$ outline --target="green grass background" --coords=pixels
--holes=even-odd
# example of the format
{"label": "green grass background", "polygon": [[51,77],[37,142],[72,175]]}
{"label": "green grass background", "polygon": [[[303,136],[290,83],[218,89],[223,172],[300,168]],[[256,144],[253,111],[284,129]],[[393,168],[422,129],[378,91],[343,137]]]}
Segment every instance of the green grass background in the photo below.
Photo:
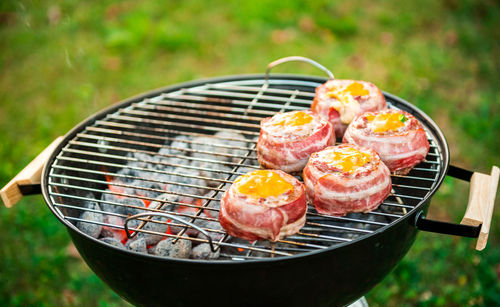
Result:
{"label": "green grass background", "polygon": [[[235,1],[24,1],[0,1],[0,186],[6,183],[57,136],[63,134],[89,115],[117,101],[154,88],[194,79],[244,73],[263,73],[267,64],[278,58],[291,55],[307,56],[329,67],[337,77],[367,80],[413,103],[430,115],[442,129],[448,140],[453,164],[482,172],[489,172],[492,164],[500,165],[500,87],[500,11],[498,1],[446,0],[403,1]],[[67,251],[70,240],[66,230],[48,210],[40,195],[23,198],[13,209],[0,208],[0,305],[71,306],[121,306],[126,304],[94,275],[84,262]],[[437,306],[498,305],[500,301],[500,210],[496,209],[488,245],[483,252],[474,251],[474,240],[421,232],[411,250],[390,275],[366,295],[371,306]],[[431,203],[430,216],[436,219],[458,222],[463,214],[468,196],[468,184],[447,178]],[[305,63],[281,65],[275,72],[322,75],[319,71]]]}

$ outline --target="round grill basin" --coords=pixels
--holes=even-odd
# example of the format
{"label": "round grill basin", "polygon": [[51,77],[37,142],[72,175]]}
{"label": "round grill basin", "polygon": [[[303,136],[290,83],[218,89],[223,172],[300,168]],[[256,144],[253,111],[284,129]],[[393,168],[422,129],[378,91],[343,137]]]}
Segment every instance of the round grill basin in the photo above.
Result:
{"label": "round grill basin", "polygon": [[[135,305],[154,306],[175,305],[180,306],[205,305],[217,294],[224,294],[217,304],[222,306],[247,305],[255,304],[256,299],[271,304],[302,306],[344,305],[361,297],[389,273],[409,249],[417,234],[415,220],[428,210],[429,199],[440,185],[448,171],[449,155],[446,140],[434,122],[414,106],[398,97],[384,93],[390,107],[402,109],[414,115],[424,125],[430,144],[430,154],[406,176],[392,176],[393,192],[378,209],[366,214],[349,214],[344,217],[332,217],[319,214],[309,205],[305,226],[296,234],[271,245],[264,241],[249,242],[232,238],[217,228],[217,200],[234,178],[249,169],[258,168],[254,150],[260,120],[277,112],[309,108],[316,87],[325,82],[325,78],[291,75],[273,75],[266,84],[264,75],[243,75],[191,82],[161,89],[123,101],[85,120],[68,133],[52,154],[44,168],[41,186],[46,203],[61,222],[66,226],[75,245],[90,268],[118,294]],[[113,246],[82,232],[77,226],[81,223],[123,230],[123,225],[82,218],[82,212],[124,218],[126,214],[103,210],[102,205],[153,212],[164,212],[197,224],[212,237],[213,245],[220,255],[218,259],[180,259],[136,252]],[[189,211],[150,208],[156,198],[147,195],[165,192],[149,186],[137,187],[136,182],[158,183],[184,187],[176,192],[178,196],[188,196],[200,200],[189,203],[173,201],[169,205],[189,207]],[[163,222],[181,230],[173,235],[149,230],[148,225],[163,223],[145,217],[129,228],[139,234],[155,234],[176,239],[190,240],[192,244],[208,243],[206,236],[189,236],[190,228],[172,220]],[[238,137],[217,136],[233,143],[229,145],[200,148],[202,142],[195,142],[191,137],[207,136],[212,138],[221,131],[238,133]],[[200,189],[200,181],[212,181],[203,195],[188,194],[184,188]],[[185,142],[171,144],[180,135],[189,137],[191,150],[183,150]],[[128,198],[126,203],[105,200],[103,195]],[[178,159],[171,161],[151,160],[152,155]],[[151,200],[147,209],[136,204]],[[100,208],[89,206],[89,202],[100,203]],[[144,172],[150,175],[132,173],[128,170]],[[124,180],[123,184],[115,182],[116,177]]]}
{"label": "round grill basin", "polygon": [[[123,102],[88,119],[70,132],[47,166],[44,177],[49,206],[64,223],[71,227],[82,221],[123,230],[123,225],[81,218],[84,210],[126,218],[126,214],[90,208],[82,205],[85,201],[98,201],[101,207],[119,206],[126,208],[137,206],[137,200],[154,201],[157,194],[162,192],[161,185],[173,187],[171,194],[194,198],[197,202],[181,204],[191,209],[186,212],[178,212],[167,209],[144,208],[139,212],[163,212],[176,215],[192,223],[198,224],[215,238],[214,247],[221,250],[220,260],[246,260],[288,256],[311,252],[359,240],[402,219],[432,195],[443,178],[448,164],[447,146],[442,134],[428,117],[412,105],[390,94],[385,94],[389,107],[402,109],[416,116],[424,125],[430,144],[430,150],[425,161],[416,166],[407,176],[392,176],[393,191],[378,209],[368,214],[349,214],[344,217],[331,217],[317,213],[311,205],[308,209],[306,225],[299,233],[281,240],[273,247],[267,242],[232,240],[219,228],[203,227],[208,222],[217,223],[218,203],[222,193],[236,177],[250,170],[259,168],[255,153],[255,144],[258,137],[260,120],[281,111],[308,109],[316,89],[325,79],[284,76],[271,78],[267,86],[262,77],[246,76],[246,77],[211,80],[160,90]],[[140,232],[190,240],[196,243],[209,241],[203,236],[194,238],[187,235],[187,226],[175,221],[163,222],[145,217],[142,222],[167,224],[185,229],[178,234],[165,234],[139,227],[130,229]],[[195,140],[201,136],[211,136],[220,131],[239,134],[217,139],[233,143],[206,147]],[[134,201],[116,203],[103,196],[125,197]],[[118,179],[110,191],[109,178]],[[179,135],[186,136],[186,140],[174,143]],[[178,199],[167,203],[180,206]],[[198,186],[202,193],[191,194]],[[211,187],[203,185],[209,178]],[[193,148],[179,148],[179,145],[186,145]]]}

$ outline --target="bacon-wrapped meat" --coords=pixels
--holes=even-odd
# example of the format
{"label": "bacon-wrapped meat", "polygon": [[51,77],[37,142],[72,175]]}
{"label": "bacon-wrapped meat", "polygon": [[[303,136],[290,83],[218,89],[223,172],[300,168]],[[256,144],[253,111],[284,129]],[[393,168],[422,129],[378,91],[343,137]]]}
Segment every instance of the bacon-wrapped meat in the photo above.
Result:
{"label": "bacon-wrapped meat", "polygon": [[387,108],[386,101],[381,91],[373,84],[365,81],[343,80],[336,80],[330,80],[316,88],[316,93],[311,108],[313,112],[328,120],[334,126],[336,137],[342,137],[349,123],[358,115],[368,111],[375,111]]}
{"label": "bacon-wrapped meat", "polygon": [[343,138],[344,143],[356,144],[360,146],[372,148],[379,154],[382,160],[389,168],[392,173],[401,175],[405,175],[417,164],[424,160],[429,150],[429,143],[422,125],[413,115],[401,110],[390,109],[381,111],[365,113],[357,117],[349,126]]}
{"label": "bacon-wrapped meat", "polygon": [[320,150],[335,143],[335,137],[334,132],[330,123],[309,111],[291,111],[293,112],[280,113],[276,114],[272,117],[262,120],[261,125],[260,137],[257,143],[257,154],[260,165],[264,168],[279,169],[289,173],[293,173],[302,171],[312,153]]}
{"label": "bacon-wrapped meat", "polygon": [[312,154],[303,172],[303,176],[308,200],[313,204],[319,213],[337,216],[342,216],[351,212],[368,212],[377,208],[390,193],[392,184],[389,170],[374,150],[350,144],[343,144],[336,146],[331,146],[319,152]]}
{"label": "bacon-wrapped meat", "polygon": [[249,240],[266,239],[272,241],[276,241],[286,236],[296,233],[305,223],[307,205],[304,185],[292,176],[280,170],[257,170],[238,177],[226,192],[222,196],[219,214],[219,222],[229,235]]}

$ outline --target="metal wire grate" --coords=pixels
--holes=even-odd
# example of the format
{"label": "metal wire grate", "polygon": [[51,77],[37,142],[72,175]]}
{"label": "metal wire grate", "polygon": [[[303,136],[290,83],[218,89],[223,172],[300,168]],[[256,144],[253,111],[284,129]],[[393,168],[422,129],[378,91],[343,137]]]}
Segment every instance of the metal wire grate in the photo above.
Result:
{"label": "metal wire grate", "polygon": [[[122,230],[124,225],[103,220],[86,219],[82,212],[88,212],[121,218],[128,217],[120,209],[135,210],[142,212],[164,212],[181,217],[192,223],[199,223],[201,228],[213,235],[215,247],[220,250],[220,259],[244,260],[291,255],[329,247],[333,245],[354,240],[395,222],[419,204],[433,190],[442,168],[442,154],[434,136],[426,127],[431,149],[425,161],[418,165],[406,176],[392,176],[393,191],[378,209],[366,214],[354,213],[338,218],[317,213],[312,206],[308,207],[306,224],[297,234],[287,237],[273,245],[266,241],[249,242],[228,236],[218,225],[218,204],[221,195],[236,177],[250,170],[259,168],[255,150],[261,120],[280,111],[308,109],[314,96],[314,89],[320,84],[312,81],[285,79],[271,79],[267,85],[262,78],[200,85],[165,93],[122,107],[87,126],[65,145],[51,166],[48,181],[50,199],[58,214],[72,223],[84,222]],[[191,227],[171,220],[165,221],[144,217],[131,229],[140,233],[153,234],[196,242],[209,242],[205,237],[188,235]],[[160,203],[189,208],[183,211],[167,210],[165,206],[147,207],[136,201],[115,201],[119,199],[139,200],[145,203],[158,201],[158,195],[165,193],[179,198],[167,200],[163,199]],[[156,232],[146,228],[146,223],[156,223],[181,228],[177,233]],[[98,209],[83,204],[92,201],[101,204]],[[212,144],[201,141],[203,137],[210,137]],[[190,202],[178,201],[183,198],[191,198]],[[395,107],[392,100],[388,100],[389,107]],[[111,206],[120,210],[104,210]]]}

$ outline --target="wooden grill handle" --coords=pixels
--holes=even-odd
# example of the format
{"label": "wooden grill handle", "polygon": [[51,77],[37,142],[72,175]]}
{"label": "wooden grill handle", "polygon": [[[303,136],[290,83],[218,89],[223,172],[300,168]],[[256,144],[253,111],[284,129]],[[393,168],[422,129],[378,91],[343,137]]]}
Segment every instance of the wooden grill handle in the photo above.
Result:
{"label": "wooden grill handle", "polygon": [[486,246],[491,223],[495,200],[499,179],[500,171],[497,166],[493,166],[492,170],[490,175],[477,172],[474,172],[470,180],[470,190],[469,199],[466,211],[461,223],[461,224],[473,226],[477,226],[481,225],[481,229],[479,235],[476,245],[476,250],[483,250]]}
{"label": "wooden grill handle", "polygon": [[20,186],[27,185],[36,185],[41,183],[41,176],[42,170],[50,155],[63,139],[63,137],[59,136],[33,160],[0,190],[0,195],[6,207],[10,208],[15,204],[23,197],[23,193],[21,191]]}

